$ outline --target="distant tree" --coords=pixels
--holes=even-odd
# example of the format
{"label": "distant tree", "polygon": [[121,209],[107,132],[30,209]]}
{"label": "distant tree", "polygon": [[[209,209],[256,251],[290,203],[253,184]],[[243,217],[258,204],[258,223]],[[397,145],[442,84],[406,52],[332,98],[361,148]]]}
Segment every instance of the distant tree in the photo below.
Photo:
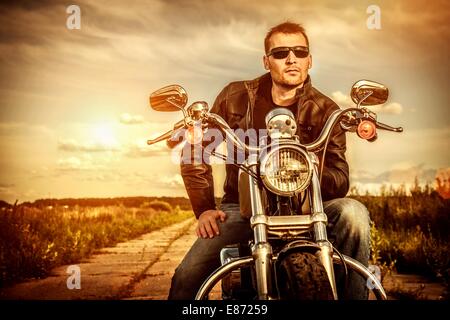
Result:
{"label": "distant tree", "polygon": [[172,212],[172,206],[168,203],[164,201],[156,200],[154,200],[150,202],[147,202],[141,205],[141,208],[149,208],[153,209],[157,211],[161,211]]}
{"label": "distant tree", "polygon": [[13,206],[7,202],[3,200],[0,200],[0,208],[10,208]]}

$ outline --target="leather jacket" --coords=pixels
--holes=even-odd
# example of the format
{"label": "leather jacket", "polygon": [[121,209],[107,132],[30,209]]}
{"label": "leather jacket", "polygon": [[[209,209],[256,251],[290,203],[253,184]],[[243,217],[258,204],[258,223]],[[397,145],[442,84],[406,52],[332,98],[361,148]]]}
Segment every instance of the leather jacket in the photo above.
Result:
{"label": "leather jacket", "polygon": [[[272,81],[270,73],[266,73],[262,76],[251,81],[239,81],[228,84],[217,97],[210,112],[218,114],[234,129],[240,128],[244,129],[253,128],[254,116],[266,116],[255,113],[255,103],[260,85],[266,81]],[[310,143],[318,137],[326,121],[332,112],[339,109],[338,105],[311,85],[310,77],[308,76],[303,87],[298,89],[296,95],[298,99],[296,116],[297,124],[297,134],[300,138],[300,143]],[[321,183],[322,197],[324,201],[343,197],[347,194],[349,187],[349,169],[345,158],[346,144],[345,132],[338,124],[334,129],[330,138],[326,154]],[[212,171],[211,166],[205,163],[193,164],[181,163],[181,174],[194,212],[197,218],[206,210],[216,209]],[[238,186],[238,167],[226,163],[226,179],[224,185],[224,195],[221,203],[239,203]]]}

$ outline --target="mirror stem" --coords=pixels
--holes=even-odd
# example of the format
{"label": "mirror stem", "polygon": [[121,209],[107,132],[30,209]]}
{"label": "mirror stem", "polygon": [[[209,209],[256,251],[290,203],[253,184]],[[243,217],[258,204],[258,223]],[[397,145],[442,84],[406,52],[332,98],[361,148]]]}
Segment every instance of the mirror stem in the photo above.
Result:
{"label": "mirror stem", "polygon": [[361,103],[369,97],[369,96],[374,92],[369,90],[362,99],[358,102],[357,107],[358,108],[360,108]]}
{"label": "mirror stem", "polygon": [[185,109],[173,101],[170,101],[174,99],[172,98],[168,98],[166,101],[178,108],[183,112],[183,117],[185,126],[187,126],[187,124],[186,120],[188,117],[188,115]]}

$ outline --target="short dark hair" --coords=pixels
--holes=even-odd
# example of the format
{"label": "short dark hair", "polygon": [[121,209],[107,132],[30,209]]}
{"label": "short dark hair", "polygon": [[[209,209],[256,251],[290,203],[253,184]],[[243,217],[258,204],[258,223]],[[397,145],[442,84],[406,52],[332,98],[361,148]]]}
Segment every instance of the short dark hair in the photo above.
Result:
{"label": "short dark hair", "polygon": [[265,52],[268,53],[269,47],[270,46],[269,42],[272,35],[276,33],[280,33],[291,34],[300,33],[305,37],[308,48],[309,46],[309,40],[306,34],[306,32],[302,25],[288,21],[286,21],[271,28],[267,34],[264,40]]}

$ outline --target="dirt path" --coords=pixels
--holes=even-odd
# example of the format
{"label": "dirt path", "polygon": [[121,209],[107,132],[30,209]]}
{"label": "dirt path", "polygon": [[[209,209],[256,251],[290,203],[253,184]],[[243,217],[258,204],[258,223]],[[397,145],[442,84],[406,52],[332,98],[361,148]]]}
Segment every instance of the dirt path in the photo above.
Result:
{"label": "dirt path", "polygon": [[440,300],[444,294],[445,288],[441,283],[433,282],[423,276],[412,274],[394,274],[386,276],[383,281],[383,285],[387,293],[390,300],[403,299]]}
{"label": "dirt path", "polygon": [[[50,276],[44,279],[27,281],[8,288],[0,289],[0,299],[54,300],[93,299],[99,300],[110,299],[131,299],[162,300],[166,299],[170,286],[170,281],[174,271],[188,249],[196,239],[194,231],[195,225],[195,219],[190,219],[156,231],[152,232],[130,241],[121,243],[114,247],[103,249],[97,254],[77,265],[80,269],[80,289],[68,289],[67,280],[71,275],[67,273],[68,265],[59,267],[53,270]],[[395,289],[405,292],[419,292],[422,298],[438,299],[444,288],[439,284],[429,282],[420,276],[412,275],[393,275],[384,281],[386,292]],[[220,292],[216,289],[213,294],[215,299],[219,296]]]}

